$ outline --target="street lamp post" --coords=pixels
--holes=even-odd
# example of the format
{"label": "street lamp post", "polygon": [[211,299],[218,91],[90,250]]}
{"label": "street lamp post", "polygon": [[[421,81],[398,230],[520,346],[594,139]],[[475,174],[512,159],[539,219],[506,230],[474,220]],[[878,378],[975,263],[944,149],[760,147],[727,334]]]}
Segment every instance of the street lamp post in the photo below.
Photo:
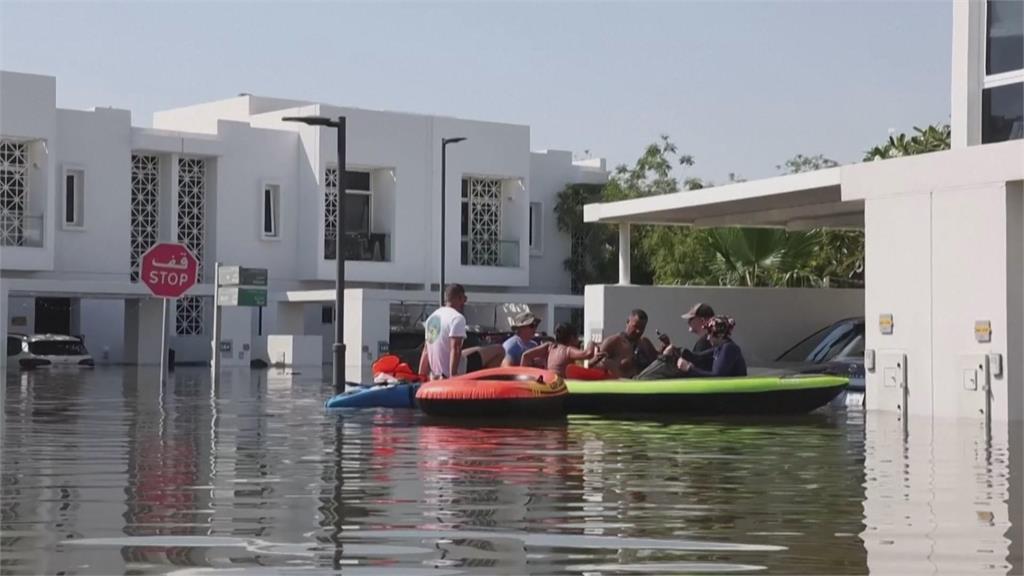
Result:
{"label": "street lamp post", "polygon": [[450,138],[442,138],[442,158],[441,191],[441,225],[440,234],[441,238],[440,247],[440,273],[439,296],[440,306],[445,306],[445,270],[446,254],[445,250],[446,224],[446,149],[448,145],[464,141],[466,137],[454,137]]}
{"label": "street lamp post", "polygon": [[307,116],[303,117],[283,117],[282,121],[298,122],[313,126],[335,127],[337,134],[337,164],[338,176],[337,180],[338,200],[337,198],[335,251],[336,269],[334,340],[332,349],[333,359],[333,385],[336,393],[343,393],[346,383],[346,349],[344,341],[344,312],[345,262],[345,196],[347,188],[346,163],[346,117],[340,115],[336,120],[318,116]]}

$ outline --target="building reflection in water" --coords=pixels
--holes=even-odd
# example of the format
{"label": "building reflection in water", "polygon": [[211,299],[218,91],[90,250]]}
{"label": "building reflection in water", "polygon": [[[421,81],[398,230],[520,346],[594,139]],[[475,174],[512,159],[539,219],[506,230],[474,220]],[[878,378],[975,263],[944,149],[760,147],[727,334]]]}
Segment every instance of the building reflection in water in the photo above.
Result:
{"label": "building reflection in water", "polygon": [[864,508],[866,528],[862,535],[868,554],[868,567],[874,573],[909,574],[1019,574],[1022,568],[1021,559],[1022,520],[1020,463],[1022,452],[1020,422],[1008,426],[995,426],[990,441],[982,422],[965,420],[931,421],[925,417],[910,417],[907,435],[897,414],[869,412],[866,419],[865,471],[866,477]]}

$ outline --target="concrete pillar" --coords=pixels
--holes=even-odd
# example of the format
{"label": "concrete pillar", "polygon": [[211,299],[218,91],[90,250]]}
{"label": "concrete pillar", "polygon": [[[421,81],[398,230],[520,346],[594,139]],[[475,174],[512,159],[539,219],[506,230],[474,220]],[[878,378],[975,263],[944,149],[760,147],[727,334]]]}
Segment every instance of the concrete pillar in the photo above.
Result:
{"label": "concrete pillar", "polygon": [[248,367],[250,361],[253,357],[252,342],[252,308],[244,307],[222,307],[221,312],[221,342],[230,342],[230,352],[221,352],[221,367]]}
{"label": "concrete pillar", "polygon": [[619,285],[627,285],[631,283],[631,275],[630,271],[631,265],[630,224],[626,223],[619,225]]}
{"label": "concrete pillar", "polygon": [[[126,301],[124,319],[124,361],[129,364],[148,365],[159,365],[161,356],[160,343],[162,300],[157,298],[143,298]],[[169,317],[168,326],[168,331],[174,329]]]}
{"label": "concrete pillar", "polygon": [[550,303],[540,304],[539,307],[542,323],[540,329],[547,335],[553,337],[555,324],[555,311],[554,306]]}
{"label": "concrete pillar", "polygon": [[952,148],[962,148],[981,143],[981,103],[984,69],[985,4],[983,0],[960,0],[953,3],[953,28],[951,70],[951,112]]}

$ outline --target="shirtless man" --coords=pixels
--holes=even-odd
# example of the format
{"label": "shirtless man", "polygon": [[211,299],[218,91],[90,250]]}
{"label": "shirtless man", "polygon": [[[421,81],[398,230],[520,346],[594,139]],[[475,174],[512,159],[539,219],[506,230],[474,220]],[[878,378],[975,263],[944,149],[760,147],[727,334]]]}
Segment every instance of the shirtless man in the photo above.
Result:
{"label": "shirtless man", "polygon": [[650,341],[643,336],[648,320],[646,312],[641,309],[635,309],[630,312],[624,331],[610,336],[602,341],[598,351],[606,357],[592,367],[606,369],[614,378],[632,378],[658,356],[658,351]]}

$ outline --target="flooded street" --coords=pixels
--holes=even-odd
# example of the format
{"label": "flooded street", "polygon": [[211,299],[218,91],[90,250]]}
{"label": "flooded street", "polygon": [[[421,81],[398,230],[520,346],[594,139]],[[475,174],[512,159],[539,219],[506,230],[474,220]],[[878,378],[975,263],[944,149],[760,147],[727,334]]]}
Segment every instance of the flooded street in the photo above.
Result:
{"label": "flooded street", "polygon": [[273,371],[228,371],[215,391],[205,368],[178,368],[162,392],[152,368],[8,372],[4,400],[2,475],[2,573],[7,574],[314,574],[653,574],[762,572],[796,574],[931,573],[1017,573],[1020,523],[1019,457],[1011,470],[1007,440],[941,442],[939,438],[902,440],[899,422],[851,407],[784,419],[608,419],[572,416],[562,423],[470,427],[435,422],[412,410],[325,411],[321,405],[332,392],[319,373],[288,376]]}

